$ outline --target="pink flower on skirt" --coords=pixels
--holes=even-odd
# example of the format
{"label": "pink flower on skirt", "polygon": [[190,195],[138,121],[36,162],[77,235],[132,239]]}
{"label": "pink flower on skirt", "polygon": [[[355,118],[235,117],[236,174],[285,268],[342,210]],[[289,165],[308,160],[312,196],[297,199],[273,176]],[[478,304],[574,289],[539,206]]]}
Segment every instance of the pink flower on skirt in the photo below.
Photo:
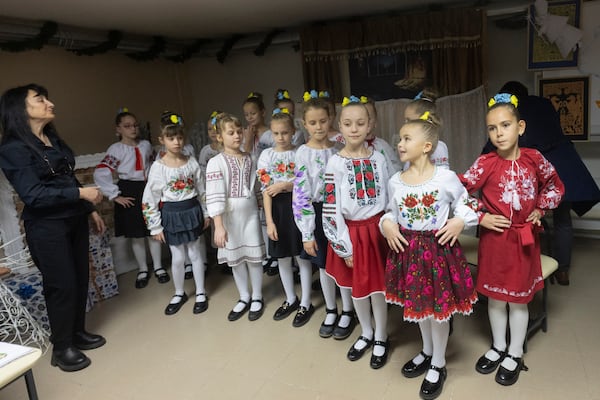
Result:
{"label": "pink flower on skirt", "polygon": [[442,263],[444,262],[444,258],[442,256],[438,256],[437,261],[438,263]]}
{"label": "pink flower on skirt", "polygon": [[429,295],[431,295],[433,292],[433,287],[430,285],[426,286],[423,290],[424,294]]}
{"label": "pink flower on skirt", "polygon": [[456,272],[452,274],[452,278],[454,282],[458,283],[460,280],[460,274],[459,274]]}
{"label": "pink flower on skirt", "polygon": [[412,301],[408,300],[405,300],[405,307],[412,307],[413,304]]}
{"label": "pink flower on skirt", "polygon": [[428,261],[432,259],[432,255],[431,251],[427,250],[423,253],[423,258]]}
{"label": "pink flower on skirt", "polygon": [[468,288],[472,288],[473,286],[473,282],[472,277],[468,277],[465,281],[466,287]]}
{"label": "pink flower on skirt", "polygon": [[442,307],[443,312],[446,312],[447,311],[449,307],[448,303],[444,303],[443,302]]}
{"label": "pink flower on skirt", "polygon": [[449,291],[444,291],[442,295],[442,296],[444,299],[448,299],[450,294]]}
{"label": "pink flower on skirt", "polygon": [[409,247],[412,251],[416,246],[416,242],[415,240],[411,240],[409,243]]}
{"label": "pink flower on skirt", "polygon": [[406,284],[409,285],[413,283],[414,282],[414,278],[412,274],[410,274],[406,276]]}
{"label": "pink flower on skirt", "polygon": [[417,266],[414,262],[413,264],[411,264],[408,270],[408,272],[415,272],[417,268]]}

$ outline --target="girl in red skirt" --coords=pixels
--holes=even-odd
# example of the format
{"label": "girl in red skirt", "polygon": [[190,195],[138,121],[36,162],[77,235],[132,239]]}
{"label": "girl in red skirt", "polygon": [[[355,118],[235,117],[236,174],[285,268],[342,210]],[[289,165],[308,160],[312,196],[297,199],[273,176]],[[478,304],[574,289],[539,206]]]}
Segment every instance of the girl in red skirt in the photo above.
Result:
{"label": "girl in red skirt", "polygon": [[[338,153],[332,156],[328,162],[325,173],[323,216],[323,226],[325,234],[330,243],[327,256],[326,269],[327,274],[332,277],[340,288],[351,289],[352,298],[357,316],[362,328],[362,334],[348,351],[347,358],[352,361],[358,360],[373,344],[373,352],[370,364],[376,370],[386,364],[389,346],[387,331],[387,306],[385,300],[384,269],[385,257],[388,249],[378,229],[378,222],[387,203],[386,184],[388,179],[385,159],[382,154],[367,148],[364,143],[369,129],[369,113],[357,97],[344,98],[340,115],[340,127],[345,140],[345,147]],[[373,329],[372,318],[376,324]]]}
{"label": "girl in red skirt", "polygon": [[[469,192],[481,191],[481,202],[485,211],[480,213],[480,239],[479,243],[477,291],[488,297],[488,311],[494,345],[476,362],[476,370],[483,374],[493,373],[500,364],[495,380],[500,384],[511,385],[517,381],[521,370],[526,370],[522,357],[529,317],[527,304],[531,301],[535,293],[543,288],[539,238],[540,222],[545,210],[557,208],[564,193],[564,187],[554,167],[536,150],[518,147],[518,139],[525,131],[525,121],[520,119],[517,98],[513,95],[501,93],[490,99],[486,121],[489,138],[497,150],[479,157],[466,173],[459,177]],[[510,344],[507,348],[506,336],[507,324],[510,332]]]}
{"label": "girl in red skirt", "polygon": [[[476,298],[473,282],[466,260],[456,239],[464,227],[477,226],[477,215],[467,204],[468,195],[455,173],[447,169],[434,165],[430,157],[438,144],[439,121],[433,113],[426,112],[418,119],[409,121],[401,128],[398,149],[401,161],[410,165],[404,172],[395,174],[390,180],[388,190],[390,199],[388,211],[381,219],[381,229],[391,249],[386,266],[386,301],[404,306],[404,320],[418,322],[423,342],[422,351],[402,367],[403,376],[411,378],[427,373],[421,387],[421,398],[434,400],[441,392],[447,375],[445,355],[449,332],[449,319],[455,313],[470,314]],[[450,209],[455,217],[448,220]]]}

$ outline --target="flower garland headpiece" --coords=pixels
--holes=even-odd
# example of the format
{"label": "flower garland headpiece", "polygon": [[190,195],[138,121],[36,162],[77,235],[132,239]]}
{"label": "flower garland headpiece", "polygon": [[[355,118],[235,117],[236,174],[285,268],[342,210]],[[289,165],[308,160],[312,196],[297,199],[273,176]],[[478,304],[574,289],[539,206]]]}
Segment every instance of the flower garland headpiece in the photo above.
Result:
{"label": "flower garland headpiece", "polygon": [[128,113],[129,111],[130,110],[126,107],[122,107],[117,110],[117,115],[123,113]]}
{"label": "flower garland headpiece", "polygon": [[318,96],[318,92],[316,90],[312,90],[309,92],[305,92],[303,96],[303,97],[304,102],[307,102],[312,99],[316,99],[320,96]]}
{"label": "flower garland headpiece", "polygon": [[253,92],[250,92],[248,96],[247,97],[248,99],[255,98],[260,99],[262,96],[257,93]]}
{"label": "flower garland headpiece", "polygon": [[275,108],[273,111],[272,116],[274,116],[280,114],[285,114],[289,115],[290,113],[288,109],[289,108]]}
{"label": "flower garland headpiece", "polygon": [[289,94],[287,90],[279,90],[276,95],[276,98],[279,100],[290,100],[290,98]]}
{"label": "flower garland headpiece", "polygon": [[183,121],[182,117],[176,114],[171,114],[168,119],[171,123],[175,125],[181,126],[183,125]]}
{"label": "flower garland headpiece", "polygon": [[342,103],[342,107],[344,107],[350,104],[364,104],[368,103],[368,99],[366,96],[362,96],[359,98],[355,96],[351,95],[348,99],[348,97],[344,97]]}
{"label": "flower garland headpiece", "polygon": [[220,115],[220,112],[215,110],[210,115],[210,122],[214,130],[215,129],[216,131],[216,127],[217,117],[219,113]]}
{"label": "flower garland headpiece", "polygon": [[328,91],[319,91],[318,93],[318,97],[321,98],[329,99],[330,97],[330,95]]}
{"label": "flower garland headpiece", "polygon": [[518,106],[518,98],[514,95],[512,95],[508,93],[498,93],[488,101],[488,108],[490,108],[496,104],[512,104],[516,109]]}

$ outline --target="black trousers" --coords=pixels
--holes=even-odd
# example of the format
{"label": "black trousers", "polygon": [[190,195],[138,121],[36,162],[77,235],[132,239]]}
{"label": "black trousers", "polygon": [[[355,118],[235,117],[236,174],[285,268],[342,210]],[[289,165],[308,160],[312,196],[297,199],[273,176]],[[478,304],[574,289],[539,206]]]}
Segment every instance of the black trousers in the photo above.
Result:
{"label": "black trousers", "polygon": [[26,238],[32,258],[42,275],[45,300],[52,334],[50,338],[55,350],[62,350],[72,345],[73,333],[84,329],[89,280],[89,241],[88,218],[86,214],[60,219],[42,219],[25,221]]}

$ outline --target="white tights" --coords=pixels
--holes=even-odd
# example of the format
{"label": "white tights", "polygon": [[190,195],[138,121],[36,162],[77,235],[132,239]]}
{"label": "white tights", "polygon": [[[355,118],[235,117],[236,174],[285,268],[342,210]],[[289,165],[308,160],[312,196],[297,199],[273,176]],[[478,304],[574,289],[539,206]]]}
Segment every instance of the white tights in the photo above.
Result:
{"label": "white tights", "polygon": [[[239,264],[231,267],[235,283],[239,293],[239,299],[247,303],[251,300],[262,300],[262,282],[263,272],[261,263],[243,262]],[[261,305],[257,303],[252,303],[250,310],[253,311],[258,311],[261,307]],[[239,303],[234,307],[233,311],[239,312],[244,308],[243,304]],[[249,281],[252,291],[252,295],[251,295],[248,287]]]}
{"label": "white tights", "polygon": [[[515,357],[522,357],[523,353],[523,348],[527,332],[527,328],[529,320],[528,304],[510,303],[489,298],[488,301],[488,312],[493,340],[493,346],[500,351],[506,350],[507,346],[506,338],[507,326],[507,322],[509,327],[511,340],[508,349],[508,354]],[[511,371],[517,366],[513,359],[506,358],[501,364]]]}
{"label": "white tights", "polygon": [[[286,297],[286,301],[290,304],[294,303],[296,299],[296,295],[294,287],[294,280],[292,266],[292,257],[278,258],[280,276]],[[311,305],[311,292],[312,266],[309,260],[305,260],[296,255],[295,259],[299,266],[299,270],[302,294],[300,305],[307,308]]]}
{"label": "white tights", "polygon": [[[197,295],[201,294],[205,294],[204,280],[205,272],[205,261],[202,255],[200,244],[200,241],[204,239],[201,237],[195,241],[175,246],[176,245],[169,245],[172,257],[171,268],[175,290],[175,294],[183,295],[184,291],[184,279],[185,271],[184,264],[187,256],[191,262],[192,266]],[[201,298],[197,301],[204,301],[206,298]]]}
{"label": "white tights", "polygon": [[[147,272],[148,270],[145,243],[147,238],[130,238],[133,253],[137,263],[140,272]],[[148,245],[153,263],[154,270],[162,269],[161,252],[161,243],[155,240],[148,240]]]}
{"label": "white tights", "polygon": [[[362,330],[362,336],[369,339],[373,339],[377,341],[386,341],[388,336],[387,333],[387,305],[383,293],[376,293],[366,298],[358,299],[354,298],[352,299]],[[379,356],[383,355],[384,350],[383,346],[375,346],[372,354]],[[365,341],[359,340],[354,346],[360,350],[366,346]],[[375,329],[373,329],[372,318],[375,325]]]}

